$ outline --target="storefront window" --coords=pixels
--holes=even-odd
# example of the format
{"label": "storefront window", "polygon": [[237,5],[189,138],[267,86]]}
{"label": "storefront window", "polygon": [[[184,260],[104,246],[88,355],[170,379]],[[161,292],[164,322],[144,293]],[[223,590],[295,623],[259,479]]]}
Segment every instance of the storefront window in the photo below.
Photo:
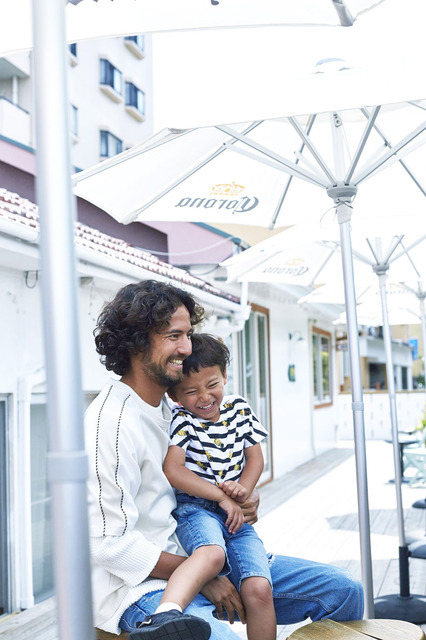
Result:
{"label": "storefront window", "polygon": [[328,405],[332,403],[331,386],[331,334],[314,328],[312,336],[312,361],[313,377],[314,397],[315,405],[318,406]]}
{"label": "storefront window", "polygon": [[6,423],[6,400],[0,397],[0,615],[10,612],[9,563],[9,545],[8,522],[8,477]]}
{"label": "storefront window", "polygon": [[272,429],[270,415],[270,396],[269,391],[270,387],[269,370],[269,332],[268,313],[266,309],[255,307],[245,325],[242,342],[243,362],[242,393],[249,403],[260,421],[268,431],[269,435],[261,444],[264,458],[264,470],[259,483],[264,482],[272,478],[272,458],[271,453]]}
{"label": "storefront window", "polygon": [[52,528],[51,499],[46,470],[47,466],[48,438],[47,415],[47,408],[43,398],[43,402],[31,405],[31,510],[32,544],[33,590],[35,602],[39,602],[53,594],[53,587]]}

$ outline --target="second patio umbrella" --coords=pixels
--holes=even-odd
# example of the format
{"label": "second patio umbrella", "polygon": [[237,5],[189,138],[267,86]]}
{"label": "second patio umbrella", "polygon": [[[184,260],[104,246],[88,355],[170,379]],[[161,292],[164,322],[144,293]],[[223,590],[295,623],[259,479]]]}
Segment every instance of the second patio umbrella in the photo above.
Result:
{"label": "second patio umbrella", "polygon": [[[407,320],[407,307],[412,309],[410,318],[418,320],[412,307],[416,297],[402,286],[395,283],[386,291],[386,278],[389,270],[394,280],[404,280],[410,282],[426,276],[426,235],[415,237],[393,236],[386,242],[379,238],[369,238],[357,226],[355,233],[355,283],[361,305],[368,309],[369,317],[377,313],[377,297],[380,302],[386,363],[394,460],[399,548],[400,590],[399,596],[383,596],[376,604],[376,614],[380,617],[397,618],[419,623],[426,621],[426,599],[420,595],[412,596],[410,592],[408,559],[410,554],[405,534],[401,487],[401,475],[396,400],[388,304],[390,297],[393,314],[399,312],[400,319]],[[345,303],[345,294],[340,272],[336,265],[336,254],[341,248],[335,237],[335,229],[325,229],[315,225],[302,225],[283,232],[224,262],[222,266],[228,266],[230,277],[243,281],[283,282],[309,285],[324,284],[299,300],[300,303]],[[403,219],[394,219],[392,225],[404,226]],[[358,316],[364,324],[367,319],[361,317],[358,310]],[[416,225],[424,221],[420,218]]]}

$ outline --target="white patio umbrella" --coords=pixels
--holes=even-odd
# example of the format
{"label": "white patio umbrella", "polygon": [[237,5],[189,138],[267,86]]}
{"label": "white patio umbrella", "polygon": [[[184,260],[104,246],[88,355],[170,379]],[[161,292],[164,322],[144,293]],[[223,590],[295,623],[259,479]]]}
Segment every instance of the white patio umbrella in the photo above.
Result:
{"label": "white patio umbrella", "polygon": [[[69,0],[66,9],[66,39],[69,43],[87,39],[155,32],[212,28],[244,27],[266,25],[312,25],[351,26],[358,19],[364,20],[369,19],[364,15],[385,0],[288,0],[284,3],[277,3],[273,0],[265,0],[261,5],[255,0],[234,0],[230,2],[215,0],[201,2],[197,0],[180,0],[178,9],[174,0]],[[15,0],[7,7],[7,20],[0,21],[0,39],[2,51],[6,54],[32,48],[33,44],[32,21],[32,0]]]}
{"label": "white patio umbrella", "polygon": [[[396,283],[387,281],[386,287],[388,314],[388,318],[390,326],[399,325],[421,325],[422,321],[419,306],[414,295],[407,292],[402,283]],[[357,300],[357,311],[358,321],[360,325],[375,327],[382,326],[383,321],[379,289],[377,285],[372,292],[360,296]],[[346,315],[344,311],[333,321],[333,325],[346,324]],[[309,294],[305,297],[300,299],[298,302],[318,302],[315,297],[309,297],[313,294]],[[328,296],[325,296],[321,303],[325,303],[340,304],[337,302],[327,300]],[[338,296],[331,295],[333,300]],[[327,289],[327,286],[319,288]],[[311,293],[320,292],[318,290]]]}
{"label": "white patio umbrella", "polygon": [[[83,453],[82,432],[78,424],[69,425],[69,415],[75,415],[77,424],[81,406],[81,391],[76,330],[75,265],[72,228],[73,208],[68,181],[69,169],[68,100],[67,96],[65,46],[66,40],[64,6],[56,0],[33,0],[34,38],[29,31],[31,7],[17,1],[4,6],[0,13],[0,53],[4,55],[11,51],[26,49],[34,40],[35,50],[34,65],[37,81],[38,198],[41,210],[44,308],[48,320],[46,326],[47,362],[50,392],[49,407],[51,430],[60,442],[58,451],[53,452],[50,477],[55,486],[54,503],[64,508],[67,502],[64,496],[70,497],[67,514],[57,511],[56,528],[64,546],[55,553],[55,571],[58,584],[59,620],[61,635],[70,638],[92,638],[84,497],[85,457]],[[76,22],[89,28],[86,36],[70,31],[67,42],[82,38],[146,32],[150,30],[145,19],[138,23],[132,18],[113,32],[107,27],[100,32],[95,29],[100,22],[99,11],[109,3],[105,0],[99,4],[96,18],[79,18]],[[192,21],[193,11],[184,12],[182,2],[179,6],[179,19],[172,24],[168,21],[165,29],[229,26],[223,17],[212,24],[203,20],[195,25]],[[337,0],[333,2],[340,12],[340,24],[351,24],[348,6],[354,16],[367,7]],[[157,0],[150,5],[153,10],[160,7],[161,17],[166,22],[167,16],[176,14],[174,2],[168,12]],[[386,95],[386,101],[408,97],[415,99],[424,97],[408,90],[404,82],[403,96]],[[408,13],[405,7],[402,12],[399,0],[387,0],[383,4],[397,10],[402,21]],[[249,19],[249,24],[269,24],[273,21],[270,13],[261,15]],[[186,116],[191,117],[191,102],[182,89],[177,94],[181,103],[186,103]],[[416,19],[410,22],[416,29],[423,4],[412,0]],[[124,10],[124,1],[113,21],[115,28],[122,11],[130,11],[130,1]],[[228,95],[229,105],[234,104],[240,89],[234,85],[232,97]],[[306,0],[306,6],[310,12],[320,5],[318,1]],[[63,344],[70,346],[64,373]],[[371,615],[371,592],[367,575],[368,611]],[[275,14],[277,8],[276,3],[262,3],[261,10],[272,7]],[[280,24],[294,22],[288,15],[275,21]],[[281,66],[281,81],[285,76],[282,62],[277,55],[274,61]],[[231,3],[219,3],[222,16]],[[195,10],[197,3],[188,1],[184,8]],[[306,13],[302,19],[296,17],[295,24],[306,24]],[[65,530],[65,522],[75,525],[75,531]],[[269,95],[265,91],[263,105],[270,105]],[[198,104],[192,110],[193,117],[201,111]],[[249,3],[244,1],[243,14],[247,15]],[[161,30],[161,24],[151,24],[152,30]],[[302,1],[292,3],[294,9],[300,9]],[[204,106],[213,102],[206,93]],[[216,48],[220,50],[221,38],[219,31]],[[209,7],[211,17],[218,6]],[[116,0],[108,8],[119,6]],[[416,56],[409,55],[410,61],[416,61]],[[259,2],[249,4],[259,8]],[[233,118],[222,118],[228,123]],[[233,64],[231,55],[227,64]],[[369,564],[368,552],[365,565]],[[78,557],[72,552],[78,549]],[[68,14],[73,8],[66,7]],[[384,32],[378,29],[377,36]],[[303,38],[302,30],[297,33]],[[282,102],[278,108],[282,112]]]}
{"label": "white patio umbrella", "polygon": [[424,102],[388,106],[268,120],[175,132],[163,132],[129,151],[74,177],[75,193],[99,206],[124,223],[134,220],[181,220],[262,225],[271,227],[296,224],[322,217],[331,209],[335,208],[340,229],[352,381],[353,410],[358,490],[362,572],[366,595],[366,612],[368,617],[374,616],[364,433],[364,420],[350,229],[352,210],[356,204],[356,216],[367,222],[376,216],[384,225],[392,217],[408,211],[425,213],[424,169],[426,156]]}
{"label": "white patio umbrella", "polygon": [[[380,617],[394,617],[419,623],[426,621],[426,599],[420,595],[412,596],[410,592],[409,573],[409,546],[405,534],[401,487],[401,473],[395,386],[393,368],[390,324],[397,322],[420,322],[420,309],[415,307],[416,297],[408,286],[400,284],[397,280],[411,283],[426,276],[426,234],[420,235],[394,236],[386,240],[369,234],[389,232],[391,226],[408,226],[402,217],[388,221],[385,229],[373,231],[374,223],[368,225],[356,224],[353,234],[354,280],[358,304],[357,311],[358,321],[372,326],[383,325],[394,462],[399,547],[400,593],[398,597],[390,596],[382,597],[376,605],[376,614]],[[230,279],[237,279],[242,282],[282,282],[311,286],[323,284],[298,300],[299,303],[316,303],[345,304],[345,294],[343,278],[335,257],[342,248],[335,236],[336,230],[332,227],[326,230],[318,225],[298,225],[273,237],[222,263],[227,268]],[[426,231],[425,218],[419,216],[411,220],[411,228],[420,227]],[[387,273],[393,280],[386,287]],[[349,323],[345,312],[344,323]],[[380,321],[376,320],[380,309]]]}
{"label": "white patio umbrella", "polygon": [[[395,236],[394,240],[385,247],[383,241],[375,237],[364,243],[364,250],[368,246],[370,255],[357,252],[355,256],[362,259],[364,266],[370,265],[373,274],[368,278],[368,270],[363,272],[357,288],[357,314],[359,323],[369,326],[378,326],[383,324],[383,316],[382,291],[385,290],[388,321],[389,325],[420,324],[422,333],[423,353],[426,345],[425,291],[424,282],[426,275],[426,235],[420,235],[415,239],[413,235],[401,237]],[[329,273],[322,279],[328,283],[315,289],[297,301],[300,303],[344,304],[344,289]],[[335,324],[346,323],[346,315],[344,311],[334,322]],[[426,363],[424,358],[423,364],[424,374],[426,374]],[[387,281],[380,276],[387,272]],[[419,228],[422,219],[419,218]],[[382,259],[377,255],[382,253]],[[393,255],[389,254],[393,249]]]}

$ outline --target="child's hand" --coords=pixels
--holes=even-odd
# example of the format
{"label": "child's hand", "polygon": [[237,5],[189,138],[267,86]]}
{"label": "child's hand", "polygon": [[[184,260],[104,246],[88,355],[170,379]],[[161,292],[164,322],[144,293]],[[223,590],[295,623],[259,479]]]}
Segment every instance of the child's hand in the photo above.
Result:
{"label": "child's hand", "polygon": [[228,531],[232,534],[238,531],[244,523],[244,515],[242,510],[240,506],[232,499],[225,495],[223,499],[218,503],[221,508],[227,513],[227,519],[225,524],[228,528]]}
{"label": "child's hand", "polygon": [[243,486],[237,482],[233,481],[226,481],[222,483],[219,483],[219,487],[230,497],[240,503],[244,503],[247,498],[247,491],[244,486]]}

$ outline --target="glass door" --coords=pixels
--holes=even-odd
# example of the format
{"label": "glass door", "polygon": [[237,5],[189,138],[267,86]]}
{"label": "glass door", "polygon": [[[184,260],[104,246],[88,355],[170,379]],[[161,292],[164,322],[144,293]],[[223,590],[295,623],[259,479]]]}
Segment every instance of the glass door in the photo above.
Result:
{"label": "glass door", "polygon": [[269,435],[261,444],[264,457],[264,470],[259,483],[260,484],[272,479],[272,431],[270,405],[269,343],[269,319],[268,310],[257,306],[253,305],[249,320],[246,322],[242,337],[242,354],[243,370],[242,383],[243,393],[260,421],[268,431]]}
{"label": "glass door", "polygon": [[47,412],[46,397],[42,394],[36,394],[32,396],[31,413],[31,509],[32,543],[33,591],[35,602],[39,602],[52,595],[54,591],[53,576],[51,494],[47,476],[48,434]]}
{"label": "glass door", "polygon": [[8,517],[9,509],[8,488],[9,490],[8,473],[7,438],[7,408],[6,399],[0,397],[0,615],[11,612],[10,590],[9,553],[10,553]]}

